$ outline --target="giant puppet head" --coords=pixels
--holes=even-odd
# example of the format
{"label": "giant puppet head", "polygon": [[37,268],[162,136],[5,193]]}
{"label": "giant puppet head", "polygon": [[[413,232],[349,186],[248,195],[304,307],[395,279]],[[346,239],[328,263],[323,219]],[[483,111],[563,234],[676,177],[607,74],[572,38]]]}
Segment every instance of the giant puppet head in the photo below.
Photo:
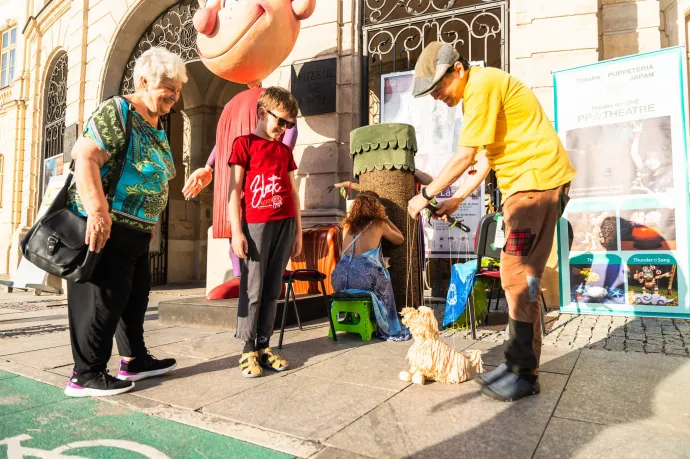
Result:
{"label": "giant puppet head", "polygon": [[199,33],[197,39],[198,50],[203,63],[216,75],[227,80],[255,87],[284,61],[293,49],[300,30],[300,21],[311,16],[316,6],[316,0],[207,0],[200,0],[202,6],[194,16],[194,26]]}

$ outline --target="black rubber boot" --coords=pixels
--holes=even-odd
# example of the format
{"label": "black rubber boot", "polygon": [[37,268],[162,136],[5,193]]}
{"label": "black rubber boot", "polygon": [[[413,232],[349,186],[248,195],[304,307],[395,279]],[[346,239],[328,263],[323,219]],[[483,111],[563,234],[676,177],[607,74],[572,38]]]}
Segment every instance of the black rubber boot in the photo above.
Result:
{"label": "black rubber boot", "polygon": [[539,394],[540,390],[540,386],[537,378],[532,382],[520,376],[510,372],[506,372],[502,377],[490,384],[482,388],[481,393],[486,396],[495,400],[506,402],[517,400],[526,396]]}
{"label": "black rubber boot", "polygon": [[504,363],[495,369],[489,372],[479,375],[475,380],[481,387],[486,386],[496,381],[508,372],[508,366]]}

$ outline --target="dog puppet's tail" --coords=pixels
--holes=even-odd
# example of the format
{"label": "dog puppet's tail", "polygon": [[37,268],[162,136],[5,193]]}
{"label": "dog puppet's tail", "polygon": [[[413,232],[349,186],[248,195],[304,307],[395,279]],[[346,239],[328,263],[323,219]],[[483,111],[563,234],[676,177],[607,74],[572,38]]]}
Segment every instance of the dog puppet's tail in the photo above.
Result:
{"label": "dog puppet's tail", "polygon": [[483,364],[481,356],[481,351],[477,350],[472,350],[463,352],[464,355],[468,360],[477,373],[483,373]]}

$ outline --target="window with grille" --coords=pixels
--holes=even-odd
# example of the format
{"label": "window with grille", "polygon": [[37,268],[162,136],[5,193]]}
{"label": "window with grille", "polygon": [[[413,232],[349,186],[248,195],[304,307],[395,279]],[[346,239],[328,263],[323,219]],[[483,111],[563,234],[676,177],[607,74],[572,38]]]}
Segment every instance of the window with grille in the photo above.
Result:
{"label": "window with grille", "polygon": [[14,78],[17,32],[17,28],[13,27],[2,32],[1,48],[0,53],[1,64],[0,83],[0,89],[10,85]]}
{"label": "window with grille", "polygon": [[44,160],[63,153],[64,133],[65,129],[66,107],[67,76],[68,68],[67,53],[62,53],[56,60],[46,86],[45,118],[44,125],[44,145],[43,152]]}

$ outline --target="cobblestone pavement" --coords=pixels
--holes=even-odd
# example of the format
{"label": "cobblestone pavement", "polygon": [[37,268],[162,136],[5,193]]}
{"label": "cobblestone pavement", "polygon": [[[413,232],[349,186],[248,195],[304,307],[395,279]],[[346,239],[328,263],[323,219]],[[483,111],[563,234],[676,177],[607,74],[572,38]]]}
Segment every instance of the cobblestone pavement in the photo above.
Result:
{"label": "cobblestone pavement", "polygon": [[[572,349],[590,349],[633,352],[654,353],[677,356],[690,356],[690,321],[681,319],[662,319],[615,316],[562,314],[557,310],[552,310],[546,315],[547,333],[543,340],[543,345]],[[497,311],[491,310],[490,322],[494,325],[479,324],[476,338],[483,341],[502,342],[505,338],[505,328],[507,321],[507,306],[502,299]],[[445,330],[442,335],[471,338],[471,332],[467,330]],[[442,320],[445,305],[439,304],[433,306],[440,324]]]}

